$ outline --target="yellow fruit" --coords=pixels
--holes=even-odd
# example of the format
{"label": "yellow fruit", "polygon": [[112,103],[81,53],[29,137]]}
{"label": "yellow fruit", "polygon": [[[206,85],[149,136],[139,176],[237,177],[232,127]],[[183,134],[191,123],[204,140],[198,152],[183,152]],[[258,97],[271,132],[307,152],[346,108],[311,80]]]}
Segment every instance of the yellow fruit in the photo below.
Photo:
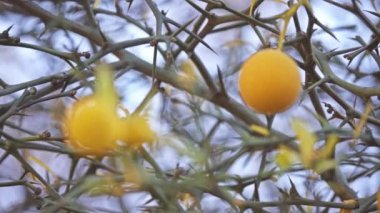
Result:
{"label": "yellow fruit", "polygon": [[297,65],[291,58],[280,50],[270,49],[264,49],[251,56],[243,65],[240,73],[239,84],[240,93],[245,103],[258,112],[270,115],[284,111],[293,105],[299,97],[301,90],[301,83]]}
{"label": "yellow fruit", "polygon": [[105,103],[95,95],[84,98],[78,101],[66,112],[63,124],[64,132],[68,139],[67,143],[73,150],[79,154],[88,155],[104,155],[116,148],[116,142],[118,138],[118,128],[120,128],[120,119],[117,114],[116,109],[112,110],[109,103]]}
{"label": "yellow fruit", "polygon": [[127,117],[122,119],[121,122],[122,127],[121,128],[121,140],[130,146],[135,147],[137,147],[141,145],[146,142],[152,142],[154,141],[156,137],[149,124],[147,119],[142,116],[138,115],[131,115]]}
{"label": "yellow fruit", "polygon": [[100,65],[95,68],[96,72],[95,91],[93,95],[84,98],[78,101],[70,108],[66,112],[63,121],[63,131],[69,146],[77,153],[83,155],[93,155],[100,156],[105,155],[116,149],[118,145],[117,143],[120,139],[133,147],[138,146],[145,142],[152,142],[155,138],[155,134],[151,129],[146,119],[141,116],[136,115],[132,115],[122,119],[118,114],[118,106],[119,102],[117,97],[117,93],[113,85],[113,80],[112,71],[107,65]]}

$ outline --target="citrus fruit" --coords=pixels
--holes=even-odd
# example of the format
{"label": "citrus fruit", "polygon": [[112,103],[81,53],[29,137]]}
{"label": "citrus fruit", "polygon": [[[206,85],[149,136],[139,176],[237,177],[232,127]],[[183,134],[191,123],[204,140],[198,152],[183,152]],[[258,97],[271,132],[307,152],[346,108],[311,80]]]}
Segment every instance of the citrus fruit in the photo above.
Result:
{"label": "citrus fruit", "polygon": [[297,65],[294,60],[280,50],[270,49],[263,49],[251,56],[242,66],[239,78],[239,88],[241,96],[245,103],[258,112],[268,115],[272,115],[284,111],[293,105],[299,97],[301,90],[301,82]]}
{"label": "citrus fruit", "polygon": [[95,96],[88,96],[78,101],[66,112],[64,120],[64,131],[67,138],[67,142],[70,148],[72,148],[76,153],[86,155],[103,155],[113,150],[117,146],[116,142],[119,136],[118,131],[120,123],[120,119],[117,114],[116,110],[111,110],[107,103],[103,102]]}
{"label": "citrus fruit", "polygon": [[76,153],[82,155],[89,155],[102,156],[107,154],[116,149],[120,140],[133,147],[138,146],[145,142],[152,142],[155,138],[155,134],[151,129],[147,120],[142,116],[132,114],[122,119],[117,110],[124,109],[119,106],[118,94],[114,87],[112,71],[107,65],[100,65],[95,68],[96,74],[96,78],[94,86],[95,90],[94,94],[83,98],[73,104],[66,112],[62,124],[63,132],[67,140],[68,146]]}
{"label": "citrus fruit", "polygon": [[120,129],[122,130],[121,137],[120,139],[127,144],[132,147],[137,147],[141,145],[146,142],[153,142],[155,139],[155,134],[152,130],[147,119],[144,117],[140,115],[133,115],[133,114],[121,119],[121,127]]}

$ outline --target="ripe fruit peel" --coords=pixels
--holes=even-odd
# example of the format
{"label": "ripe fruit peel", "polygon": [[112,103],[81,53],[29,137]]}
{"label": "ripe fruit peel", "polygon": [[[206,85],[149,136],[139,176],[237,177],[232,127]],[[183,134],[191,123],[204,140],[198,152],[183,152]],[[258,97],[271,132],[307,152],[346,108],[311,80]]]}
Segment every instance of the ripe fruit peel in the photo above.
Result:
{"label": "ripe fruit peel", "polygon": [[259,51],[247,59],[247,60],[242,67],[239,78],[239,87],[241,96],[245,103],[257,112],[269,115],[272,115],[286,110],[296,102],[301,92],[301,82],[297,65],[294,60],[280,50],[270,49],[265,49]]}

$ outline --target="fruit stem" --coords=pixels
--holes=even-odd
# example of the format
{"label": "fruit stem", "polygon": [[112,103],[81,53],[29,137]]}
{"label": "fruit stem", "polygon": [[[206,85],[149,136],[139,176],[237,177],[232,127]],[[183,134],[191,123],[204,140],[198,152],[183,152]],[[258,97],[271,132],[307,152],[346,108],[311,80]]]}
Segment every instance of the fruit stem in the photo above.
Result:
{"label": "fruit stem", "polygon": [[303,0],[299,1],[290,7],[288,11],[285,12],[282,16],[282,17],[284,21],[283,29],[280,32],[279,38],[278,41],[278,50],[282,50],[285,39],[285,35],[287,30],[288,25],[291,19],[297,11],[300,6],[304,5],[309,8],[310,8],[310,4],[308,0]]}
{"label": "fruit stem", "polygon": [[267,122],[267,126],[268,130],[270,130],[272,126],[275,116],[275,114],[271,115],[265,115],[266,117]]}
{"label": "fruit stem", "polygon": [[251,17],[253,13],[253,9],[257,1],[258,0],[252,0],[251,3],[249,10],[249,16]]}
{"label": "fruit stem", "polygon": [[155,81],[152,86],[150,90],[143,100],[132,114],[138,114],[143,111],[145,107],[149,104],[151,100],[159,91],[160,83],[159,81]]}
{"label": "fruit stem", "polygon": [[289,20],[291,19],[285,18],[284,20],[284,24],[283,28],[280,32],[279,38],[278,45],[277,49],[280,50],[282,50],[285,39],[285,36],[288,24],[289,24]]}

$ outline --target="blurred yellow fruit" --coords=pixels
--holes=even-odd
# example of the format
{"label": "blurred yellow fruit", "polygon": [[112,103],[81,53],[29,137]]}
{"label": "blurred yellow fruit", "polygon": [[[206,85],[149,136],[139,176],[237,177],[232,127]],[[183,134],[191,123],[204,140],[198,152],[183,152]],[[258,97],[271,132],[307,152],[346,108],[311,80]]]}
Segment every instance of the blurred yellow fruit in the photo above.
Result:
{"label": "blurred yellow fruit", "polygon": [[96,80],[94,85],[95,91],[93,95],[81,99],[75,103],[65,113],[63,120],[63,131],[66,138],[68,146],[76,153],[82,155],[89,155],[102,156],[108,154],[116,149],[120,140],[133,147],[139,146],[145,142],[151,142],[155,140],[155,133],[152,131],[146,118],[138,115],[130,115],[125,118],[121,118],[118,113],[118,109],[124,109],[119,106],[118,96],[113,84],[113,79],[112,70],[106,65],[100,65],[95,68],[96,72]]}
{"label": "blurred yellow fruit", "polygon": [[95,96],[88,96],[76,102],[66,113],[64,121],[64,130],[68,139],[67,143],[77,153],[85,155],[103,155],[116,148],[116,142],[118,138],[118,131],[120,120],[115,110],[110,109],[107,103],[104,103]]}
{"label": "blurred yellow fruit", "polygon": [[83,155],[104,155],[116,148],[119,137],[120,119],[117,113],[117,106],[118,102],[117,93],[113,85],[113,77],[111,68],[106,65],[100,65],[95,67],[96,73],[96,78],[94,86],[95,90],[93,95],[83,98],[76,102],[66,112],[63,121],[63,128],[64,134],[67,139],[67,144],[77,153]]}
{"label": "blurred yellow fruit", "polygon": [[130,146],[135,147],[137,147],[141,145],[146,142],[152,142],[154,141],[156,137],[154,132],[151,128],[148,121],[145,117],[139,115],[135,115],[131,114],[133,115],[127,116],[128,117],[122,119],[121,122],[122,127],[119,129],[123,132],[121,132],[121,140]]}
{"label": "blurred yellow fruit", "polygon": [[301,90],[301,82],[297,65],[291,58],[280,50],[270,49],[264,49],[251,56],[243,65],[240,73],[239,84],[240,93],[245,103],[254,109],[255,111],[269,115],[284,111],[293,105],[299,97]]}

